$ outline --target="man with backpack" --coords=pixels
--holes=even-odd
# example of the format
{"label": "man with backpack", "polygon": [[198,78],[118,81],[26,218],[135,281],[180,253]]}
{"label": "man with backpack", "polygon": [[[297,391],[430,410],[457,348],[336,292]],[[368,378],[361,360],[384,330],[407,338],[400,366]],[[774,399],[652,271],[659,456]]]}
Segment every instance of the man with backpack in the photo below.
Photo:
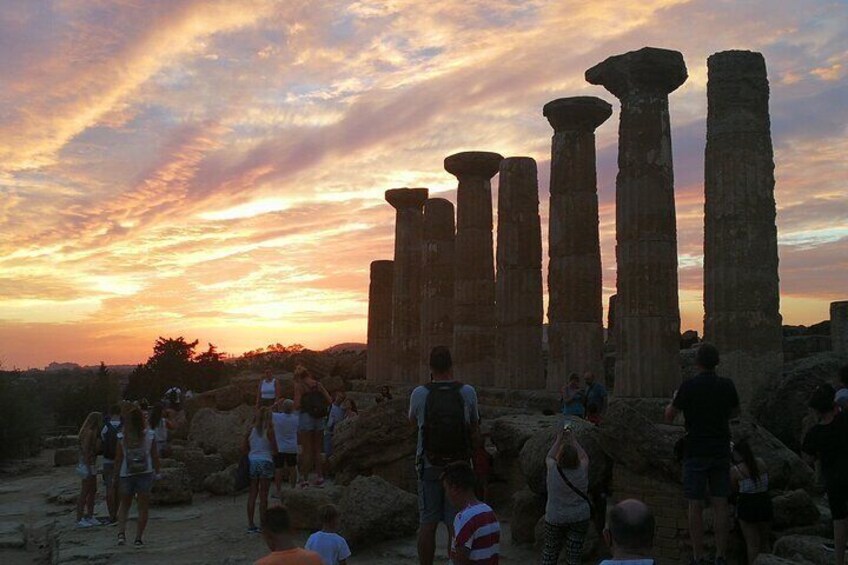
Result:
{"label": "man with backpack", "polygon": [[100,432],[103,449],[102,468],[102,475],[104,487],[106,491],[106,500],[110,525],[117,524],[118,502],[118,492],[117,485],[114,481],[114,460],[117,452],[118,436],[122,429],[121,408],[118,404],[110,407],[110,415]]}
{"label": "man with backpack", "polygon": [[420,522],[418,537],[418,552],[420,565],[433,565],[435,551],[435,536],[439,522],[444,522],[449,532],[449,548],[453,535],[452,526],[457,511],[446,497],[441,478],[445,467],[451,463],[459,461],[469,462],[472,454],[472,437],[477,431],[479,420],[476,390],[453,379],[452,360],[449,349],[444,346],[435,346],[430,355],[431,383],[416,387],[410,397],[409,420],[418,427],[418,440],[416,462],[418,474],[418,491]]}

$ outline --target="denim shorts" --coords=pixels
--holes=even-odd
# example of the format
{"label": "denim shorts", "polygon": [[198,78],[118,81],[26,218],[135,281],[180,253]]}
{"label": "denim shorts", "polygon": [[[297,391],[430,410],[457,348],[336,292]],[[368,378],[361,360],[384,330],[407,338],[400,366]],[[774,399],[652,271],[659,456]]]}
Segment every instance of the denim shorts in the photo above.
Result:
{"label": "denim shorts", "polygon": [[302,410],[299,415],[299,422],[298,431],[302,432],[307,431],[324,431],[325,422],[323,417],[319,418],[314,417]]}
{"label": "denim shorts", "polygon": [[448,527],[453,527],[453,522],[457,512],[453,507],[445,493],[441,478],[442,468],[428,467],[420,471],[417,488],[418,492],[419,518],[421,524],[437,524],[443,521]]}
{"label": "denim shorts", "polygon": [[274,477],[275,469],[273,461],[263,460],[259,460],[249,459],[249,477],[252,479],[271,479]]}
{"label": "denim shorts", "polygon": [[684,495],[687,500],[703,500],[708,496],[718,498],[727,498],[730,494],[731,489],[730,480],[730,459],[726,456],[715,457],[711,456],[696,456],[685,458],[683,464],[683,485]]}
{"label": "denim shorts", "polygon": [[137,494],[149,494],[152,489],[154,481],[154,473],[150,472],[142,474],[132,475],[125,477],[120,477],[120,494],[131,497]]}

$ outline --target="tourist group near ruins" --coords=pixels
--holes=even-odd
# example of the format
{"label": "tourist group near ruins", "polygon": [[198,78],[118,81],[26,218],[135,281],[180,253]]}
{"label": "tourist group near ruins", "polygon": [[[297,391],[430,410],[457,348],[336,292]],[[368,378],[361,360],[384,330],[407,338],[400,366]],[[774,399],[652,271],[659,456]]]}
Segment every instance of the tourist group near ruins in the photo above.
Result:
{"label": "tourist group near ruins", "polygon": [[[470,384],[507,388],[560,390],[570,373],[604,373],[604,340],[615,349],[615,397],[669,398],[681,382],[677,242],[671,132],[668,96],[687,80],[687,70],[681,52],[647,47],[605,60],[585,72],[587,82],[605,87],[621,103],[616,188],[616,234],[617,292],[610,300],[606,337],[602,317],[602,277],[596,173],[595,130],[612,115],[611,104],[597,97],[559,98],[544,105],[542,113],[553,129],[550,180],[547,367],[543,355],[543,300],[542,245],[536,162],[530,157],[507,157],[484,151],[461,152],[444,158],[444,169],[458,178],[456,213],[450,200],[429,197],[427,188],[388,189],[384,197],[396,210],[394,260],[372,261],[370,269],[367,376],[370,381],[413,384],[428,381],[427,354],[435,344],[452,346],[457,376]],[[783,364],[783,341],[780,310],[774,168],[768,106],[769,90],[764,56],[751,51],[723,51],[708,58],[704,236],[704,338],[722,351],[721,373],[734,380],[744,404]],[[831,304],[833,350],[848,350],[848,301]],[[494,252],[491,178],[499,174],[497,213],[497,248]]]}

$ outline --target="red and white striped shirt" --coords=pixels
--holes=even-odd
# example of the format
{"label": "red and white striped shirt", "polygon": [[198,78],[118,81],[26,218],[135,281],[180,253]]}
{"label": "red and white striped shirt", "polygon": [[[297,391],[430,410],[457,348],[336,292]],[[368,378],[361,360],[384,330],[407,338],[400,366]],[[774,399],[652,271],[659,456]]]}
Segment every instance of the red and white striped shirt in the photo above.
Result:
{"label": "red and white striped shirt", "polygon": [[470,550],[469,558],[471,563],[478,565],[497,565],[499,561],[500,526],[494,511],[490,506],[482,502],[478,502],[457,513],[454,522],[455,536],[451,556],[455,555],[457,547],[464,547]]}

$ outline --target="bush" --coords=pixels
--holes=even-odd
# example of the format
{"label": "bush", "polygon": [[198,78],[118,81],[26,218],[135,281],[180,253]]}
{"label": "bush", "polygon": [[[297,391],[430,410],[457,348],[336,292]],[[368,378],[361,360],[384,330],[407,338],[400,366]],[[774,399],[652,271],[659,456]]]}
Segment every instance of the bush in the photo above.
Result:
{"label": "bush", "polygon": [[37,401],[37,390],[34,381],[22,378],[18,373],[0,372],[0,462],[17,457],[27,457],[37,454],[40,449],[40,441],[42,430],[42,418],[38,417],[41,411]]}

